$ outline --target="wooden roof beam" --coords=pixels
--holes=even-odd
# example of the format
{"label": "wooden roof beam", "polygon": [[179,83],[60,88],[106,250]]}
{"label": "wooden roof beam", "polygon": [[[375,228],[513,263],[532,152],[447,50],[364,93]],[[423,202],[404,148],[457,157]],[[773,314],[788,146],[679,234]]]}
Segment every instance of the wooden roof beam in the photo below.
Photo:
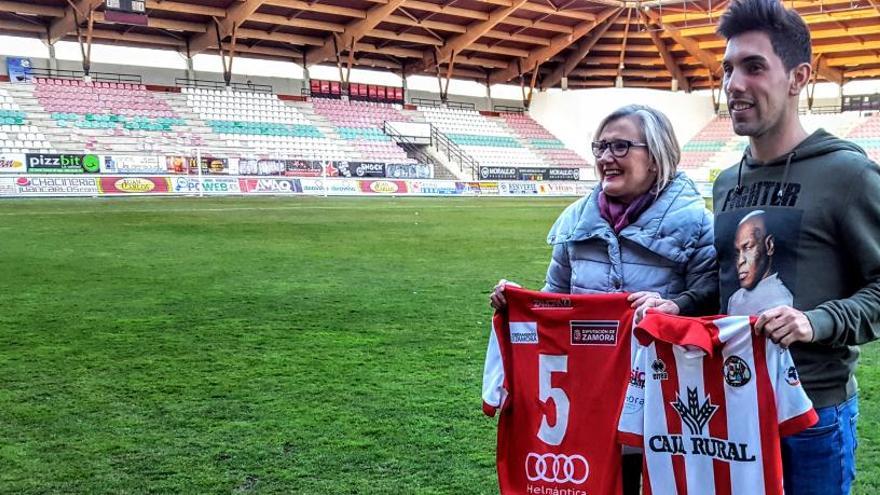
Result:
{"label": "wooden roof beam", "polygon": [[64,10],[63,16],[54,20],[49,27],[48,32],[48,42],[51,44],[67,35],[71,32],[75,30],[77,19],[81,21],[85,20],[88,12],[95,9],[104,3],[104,0],[78,0]]}
{"label": "wooden roof beam", "polygon": [[218,36],[221,40],[229,36],[245,22],[263,4],[264,0],[245,0],[233,4],[226,12],[224,18],[217,23],[209,22],[204,32],[193,37],[188,44],[189,57],[210,48],[216,48]]}
{"label": "wooden roof beam", "polygon": [[267,0],[263,3],[267,5],[319,13],[330,14],[360,19],[366,18],[366,12],[362,10],[346,7],[325,4],[314,1],[292,0]]}
{"label": "wooden roof beam", "polygon": [[[154,17],[148,17],[147,22],[147,27],[152,28],[173,31],[193,32],[198,33],[204,33],[207,29],[205,25],[201,23],[182,21],[174,19],[170,19]],[[94,22],[101,23],[113,24],[114,23],[106,21],[104,12],[94,12]]]}
{"label": "wooden roof beam", "polygon": [[[458,7],[443,5],[417,0],[407,0],[406,7],[410,9],[439,14],[443,14],[475,20],[484,21],[488,19],[489,14],[484,12],[475,11]],[[573,28],[563,25],[541,21],[537,21],[516,17],[508,17],[501,23],[521,27],[538,29],[553,32],[569,34],[573,33]]]}
{"label": "wooden roof beam", "polygon": [[227,14],[223,8],[185,3],[177,1],[167,0],[146,0],[145,6],[147,10],[154,10],[168,12],[202,15],[212,17],[222,17]]}
{"label": "wooden roof beam", "polygon": [[649,23],[647,17],[642,14],[643,19],[648,26],[648,32],[652,41],[657,48],[659,54],[669,72],[677,82],[679,88],[687,92],[691,91],[689,80],[683,74],[675,59],[664,42],[661,38],[658,32],[651,28],[654,25]]}
{"label": "wooden roof beam", "polygon": [[429,50],[425,51],[421,62],[417,63],[413,70],[420,70],[449,61],[454,53],[459,53],[467,48],[526,3],[528,0],[514,0],[509,6],[498,8],[491,12],[487,20],[472,24],[468,26],[466,32],[452,38],[437,51]]}
{"label": "wooden roof beam", "polygon": [[679,29],[673,26],[663,24],[660,19],[660,16],[646,8],[643,12],[650,22],[660,27],[674,40],[686,50],[689,54],[697,59],[713,73],[717,73],[720,69],[720,64],[716,56],[711,53],[700,48],[698,42],[683,35]]}
{"label": "wooden roof beam", "polygon": [[337,56],[336,46],[348,46],[353,45],[395,11],[406,0],[390,0],[382,5],[375,6],[368,10],[365,17],[347,24],[344,31],[338,35],[338,43],[332,36],[325,38],[323,45],[308,51],[306,55],[307,64],[311,66]]}
{"label": "wooden roof beam", "polygon": [[299,45],[322,46],[324,41],[322,38],[306,36],[282,32],[267,32],[263,30],[242,28],[237,30],[236,34],[238,39],[254,39],[268,41],[282,42],[294,45]]}
{"label": "wooden roof beam", "polygon": [[489,79],[491,83],[503,83],[508,81],[519,74],[519,66],[523,67],[529,70],[548,60],[590,32],[620,10],[616,8],[611,8],[604,10],[594,21],[586,21],[576,26],[574,32],[570,35],[561,35],[554,37],[549,46],[533,50],[525,60],[518,63],[518,61],[511,61],[506,69],[492,73]]}
{"label": "wooden roof beam", "polygon": [[0,2],[0,11],[5,12],[30,15],[36,15],[56,18],[65,16],[65,8],[45,5],[39,5],[14,1],[8,1],[4,0]]}
{"label": "wooden roof beam", "polygon": [[574,52],[568,55],[565,61],[554,69],[552,73],[543,80],[542,87],[546,89],[554,86],[560,82],[563,77],[567,77],[570,72],[584,59],[593,47],[605,34],[615,21],[622,13],[624,9],[620,9],[615,13],[585,38],[579,42]]}

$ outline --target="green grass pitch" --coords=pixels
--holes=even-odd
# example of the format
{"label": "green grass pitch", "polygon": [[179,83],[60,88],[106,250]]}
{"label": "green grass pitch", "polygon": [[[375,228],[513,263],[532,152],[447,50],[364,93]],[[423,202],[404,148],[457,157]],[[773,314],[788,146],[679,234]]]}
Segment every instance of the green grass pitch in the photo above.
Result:
{"label": "green grass pitch", "polygon": [[[486,293],[501,275],[539,289],[551,253],[543,240],[552,221],[571,199],[289,198],[13,200],[0,203],[0,493],[117,493],[487,494],[497,492],[494,464],[495,423],[481,414],[479,395],[490,313]],[[858,495],[880,493],[880,468],[877,463],[880,378],[877,347],[865,345],[860,369],[861,405]]]}

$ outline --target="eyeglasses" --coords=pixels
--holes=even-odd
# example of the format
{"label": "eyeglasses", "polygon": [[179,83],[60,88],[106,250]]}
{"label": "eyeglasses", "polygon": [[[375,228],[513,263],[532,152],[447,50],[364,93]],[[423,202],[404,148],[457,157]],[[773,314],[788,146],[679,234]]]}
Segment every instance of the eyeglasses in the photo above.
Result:
{"label": "eyeglasses", "polygon": [[647,147],[647,143],[638,143],[627,140],[617,139],[617,140],[606,141],[604,140],[591,142],[593,155],[597,158],[601,157],[606,149],[610,149],[613,156],[620,158],[625,157],[631,147]]}

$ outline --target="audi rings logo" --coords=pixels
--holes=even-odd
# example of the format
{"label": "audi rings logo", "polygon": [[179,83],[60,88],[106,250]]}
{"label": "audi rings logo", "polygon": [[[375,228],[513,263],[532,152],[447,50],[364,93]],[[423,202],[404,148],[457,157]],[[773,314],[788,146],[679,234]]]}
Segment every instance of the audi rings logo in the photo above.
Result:
{"label": "audi rings logo", "polygon": [[589,475],[589,465],[586,459],[580,455],[571,455],[547,453],[541,455],[533,453],[529,453],[526,459],[526,474],[529,481],[538,481],[558,483],[568,483],[581,484],[585,482]]}

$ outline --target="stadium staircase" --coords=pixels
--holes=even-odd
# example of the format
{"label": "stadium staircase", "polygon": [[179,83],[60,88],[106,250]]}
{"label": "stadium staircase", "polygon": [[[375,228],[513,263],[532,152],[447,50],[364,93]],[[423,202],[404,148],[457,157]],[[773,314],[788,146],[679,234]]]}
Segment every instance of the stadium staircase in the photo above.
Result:
{"label": "stadium staircase", "polygon": [[536,167],[543,168],[549,166],[542,158],[524,146],[507,131],[474,110],[433,107],[419,107],[427,122],[431,123],[451,144],[460,149],[480,166],[513,167]]}
{"label": "stadium staircase", "polygon": [[[434,165],[435,178],[449,180],[474,180],[476,172],[476,163],[460,150],[456,151],[451,149],[442,147],[441,142],[449,142],[445,136],[439,136],[436,128],[431,128],[432,137],[429,144],[421,144],[395,136],[392,129],[389,134],[400,146],[429,163]],[[430,125],[423,113],[417,110],[401,109],[400,112],[409,122]]]}

